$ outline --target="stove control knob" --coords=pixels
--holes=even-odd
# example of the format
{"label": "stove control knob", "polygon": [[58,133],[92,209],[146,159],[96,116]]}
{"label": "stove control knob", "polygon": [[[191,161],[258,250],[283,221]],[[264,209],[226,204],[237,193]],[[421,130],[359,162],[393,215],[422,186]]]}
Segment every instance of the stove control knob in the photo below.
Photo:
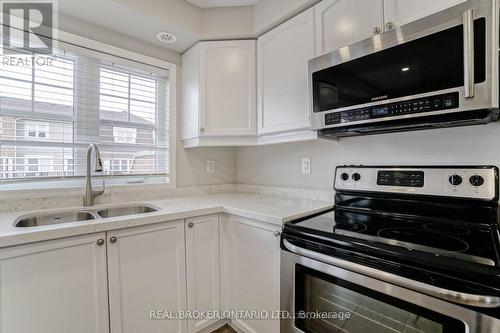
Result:
{"label": "stove control knob", "polygon": [[484,178],[482,176],[478,175],[474,175],[469,178],[469,180],[470,184],[474,186],[478,187],[484,184]]}
{"label": "stove control knob", "polygon": [[343,181],[347,181],[349,179],[349,175],[346,173],[342,173],[340,176]]}
{"label": "stove control knob", "polygon": [[461,176],[455,174],[449,177],[449,181],[451,185],[457,186],[461,184],[463,180]]}
{"label": "stove control knob", "polygon": [[352,175],[352,179],[355,181],[359,181],[361,179],[361,175],[359,173],[355,173]]}

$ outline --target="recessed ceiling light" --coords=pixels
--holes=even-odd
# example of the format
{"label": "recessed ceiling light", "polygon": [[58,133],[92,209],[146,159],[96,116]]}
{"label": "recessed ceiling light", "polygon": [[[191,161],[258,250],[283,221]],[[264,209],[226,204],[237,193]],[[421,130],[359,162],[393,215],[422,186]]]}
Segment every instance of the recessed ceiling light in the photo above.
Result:
{"label": "recessed ceiling light", "polygon": [[177,37],[173,34],[169,32],[160,32],[156,34],[157,39],[165,43],[173,43],[176,41]]}
{"label": "recessed ceiling light", "polygon": [[411,70],[410,69],[410,67],[406,66],[402,68],[401,71],[404,72]]}

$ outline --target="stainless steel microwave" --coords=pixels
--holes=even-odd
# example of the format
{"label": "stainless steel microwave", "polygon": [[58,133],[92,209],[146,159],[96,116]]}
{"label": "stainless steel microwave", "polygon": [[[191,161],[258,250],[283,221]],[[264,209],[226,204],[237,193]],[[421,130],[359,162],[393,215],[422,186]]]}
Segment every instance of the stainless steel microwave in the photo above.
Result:
{"label": "stainless steel microwave", "polygon": [[499,0],[471,0],[461,4],[330,53],[313,59],[309,61],[309,83],[312,96],[311,125],[323,137],[339,137],[488,123],[498,119],[499,105]]}

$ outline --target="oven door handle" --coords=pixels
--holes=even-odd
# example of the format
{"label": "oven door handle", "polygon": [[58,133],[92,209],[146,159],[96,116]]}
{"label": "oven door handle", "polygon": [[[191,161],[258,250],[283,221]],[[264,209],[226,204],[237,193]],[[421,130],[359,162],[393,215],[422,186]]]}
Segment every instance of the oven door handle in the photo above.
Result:
{"label": "oven door handle", "polygon": [[283,242],[286,249],[297,255],[302,256],[351,271],[396,285],[432,296],[441,299],[452,302],[470,306],[474,306],[484,308],[495,308],[500,307],[500,297],[470,294],[441,288],[413,280],[355,263],[350,262],[337,258],[319,253],[293,245],[286,238]]}

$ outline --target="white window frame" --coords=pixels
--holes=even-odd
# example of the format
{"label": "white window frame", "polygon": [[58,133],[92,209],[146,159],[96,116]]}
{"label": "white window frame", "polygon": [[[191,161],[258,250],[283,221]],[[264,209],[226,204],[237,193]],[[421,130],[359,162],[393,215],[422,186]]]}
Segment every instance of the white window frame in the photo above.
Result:
{"label": "white window frame", "polygon": [[[177,86],[177,65],[173,63],[107,44],[81,36],[62,31],[58,31],[58,39],[63,42],[85,48],[102,53],[104,59],[108,54],[111,61],[115,60],[117,56],[126,60],[137,62],[150,66],[154,66],[168,71],[169,75],[169,99],[168,113],[169,120],[168,124],[169,134],[169,148],[168,153],[169,157],[168,174],[169,182],[156,182],[141,184],[137,184],[137,180],[131,180],[126,177],[122,179],[118,178],[107,180],[107,191],[112,191],[115,187],[121,189],[124,187],[130,187],[136,189],[143,187],[148,188],[152,187],[171,188],[176,188],[176,118],[177,110],[176,106]],[[84,185],[84,180],[78,179],[73,180],[47,181],[13,182],[9,184],[3,184],[0,190],[0,199],[4,196],[19,195],[29,194],[30,197],[34,197],[45,196],[49,193],[63,193],[67,194],[72,192],[79,193]]]}
{"label": "white window frame", "polygon": [[[49,140],[50,138],[50,124],[42,121],[27,120],[24,122],[25,130],[25,135],[24,139],[31,140]],[[29,136],[29,132],[34,132],[29,130],[30,125],[31,127],[32,125],[35,129],[35,137]],[[45,137],[40,137],[40,133],[45,133]],[[43,127],[47,129],[46,131],[42,130],[42,126]]]}

